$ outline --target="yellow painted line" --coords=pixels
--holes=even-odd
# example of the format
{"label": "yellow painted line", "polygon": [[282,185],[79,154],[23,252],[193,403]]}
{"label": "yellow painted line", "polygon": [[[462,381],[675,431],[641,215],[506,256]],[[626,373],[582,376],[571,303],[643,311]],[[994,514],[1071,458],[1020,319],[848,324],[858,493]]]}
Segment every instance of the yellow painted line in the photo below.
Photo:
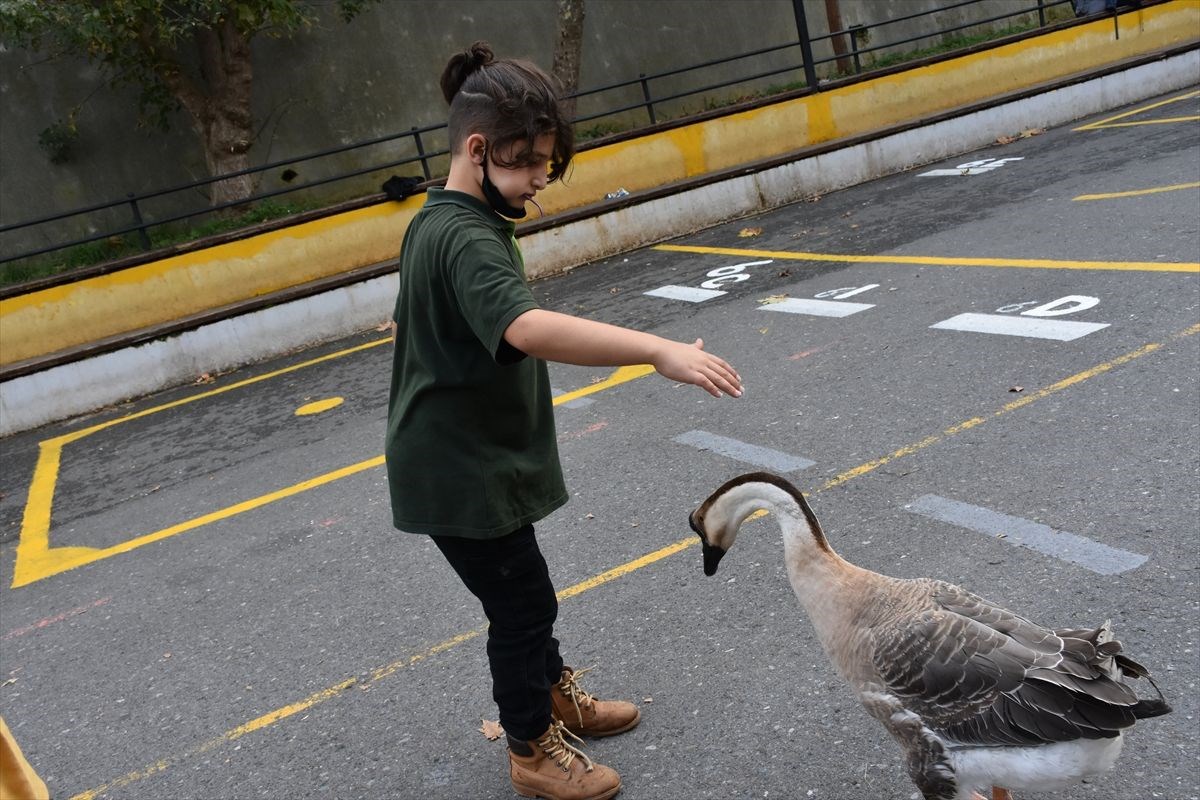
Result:
{"label": "yellow painted line", "polygon": [[[43,441],[39,445],[39,458],[35,467],[16,551],[12,588],[17,588],[78,567],[131,551],[137,548],[241,514],[384,464],[383,454],[277,490],[103,549],[87,547],[51,547],[49,537],[53,497],[64,445],[106,428],[160,411],[212,396],[385,343],[390,342],[390,338],[344,350],[210,391],[93,426],[85,430]],[[588,386],[556,397],[553,402],[557,405],[611,388],[654,372],[650,365],[620,367],[608,378]]]}
{"label": "yellow painted line", "polygon": [[[1005,405],[987,417],[975,417],[948,428],[940,434],[927,437],[914,444],[898,449],[889,455],[844,472],[813,492],[815,494],[866,474],[891,461],[920,451],[939,441],[971,429],[1070,387],[1161,349],[1166,343],[1200,333],[1199,323],[1170,336],[1166,342],[1152,343],[1071,376]],[[304,699],[257,718],[176,756],[160,760],[140,770],[133,771],[111,782],[72,796],[71,800],[91,800],[103,793],[122,788],[196,755],[209,751],[253,731],[261,729],[342,694],[350,687],[361,684],[356,678],[350,678]],[[688,537],[557,592],[558,600],[565,600],[627,575],[691,547],[699,542],[698,536]],[[372,670],[369,678],[361,682],[363,687],[481,635],[488,629],[484,626],[461,633],[419,653]],[[765,516],[764,512],[755,512],[749,519]]]}
{"label": "yellow painted line", "polygon": [[1180,190],[1200,188],[1200,182],[1191,182],[1139,190],[1111,193],[1079,195],[1073,198],[1074,201],[1087,201],[1113,199],[1146,195]]}
{"label": "yellow painted line", "polygon": [[[1074,131],[1094,130],[1104,127],[1117,127],[1113,122],[1167,105],[1200,96],[1200,91],[1192,91],[1185,94],[1157,102],[1092,123],[1075,128]],[[1196,119],[1190,117],[1187,119]]]}
{"label": "yellow painted line", "polygon": [[739,248],[706,247],[686,245],[656,245],[653,250],[756,258],[821,262],[882,264],[909,264],[927,266],[963,266],[1097,270],[1200,273],[1200,262],[1131,262],[988,258],[887,255],[860,255],[758,250]]}
{"label": "yellow painted line", "polygon": [[[1139,121],[1115,123],[1104,125],[1098,127],[1105,128],[1134,127],[1147,125],[1166,124],[1170,124],[1200,120],[1200,115],[1195,116],[1175,117]],[[1086,130],[1086,128],[1076,130]]]}

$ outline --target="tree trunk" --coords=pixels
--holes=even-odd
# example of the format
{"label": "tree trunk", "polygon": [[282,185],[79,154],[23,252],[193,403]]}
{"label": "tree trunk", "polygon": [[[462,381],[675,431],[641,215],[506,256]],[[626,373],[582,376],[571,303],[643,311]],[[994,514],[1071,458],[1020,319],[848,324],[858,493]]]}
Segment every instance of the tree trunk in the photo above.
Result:
{"label": "tree trunk", "polygon": [[[580,73],[585,11],[585,0],[557,0],[557,35],[553,57],[552,72],[559,82],[564,96],[574,93],[578,88]],[[573,97],[562,102],[568,118],[574,118],[576,102]]]}
{"label": "tree trunk", "polygon": [[[251,109],[252,87],[252,67],[250,43],[230,19],[213,28],[201,29],[196,33],[196,44],[201,74],[201,82],[192,81],[174,64],[161,74],[164,82],[190,115],[193,128],[201,140],[207,168],[212,178],[250,167],[249,152],[254,136],[253,116]],[[210,205],[216,206],[244,201],[254,193],[256,183],[253,175],[242,175],[209,184]]]}

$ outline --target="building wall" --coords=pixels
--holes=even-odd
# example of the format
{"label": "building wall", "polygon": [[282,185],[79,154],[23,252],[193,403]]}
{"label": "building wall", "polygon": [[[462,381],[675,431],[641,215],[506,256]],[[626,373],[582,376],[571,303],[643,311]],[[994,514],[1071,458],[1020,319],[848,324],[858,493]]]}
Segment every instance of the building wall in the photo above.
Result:
{"label": "building wall", "polygon": [[[261,38],[255,41],[255,114],[262,129],[251,162],[267,163],[445,121],[445,107],[436,81],[448,55],[476,39],[489,39],[498,55],[527,57],[548,69],[555,36],[555,0],[434,0],[423,2],[383,1],[346,26],[328,9],[311,29],[287,40]],[[105,88],[96,69],[81,59],[58,58],[16,50],[0,45],[0,226],[206,178],[203,154],[184,113],[174,114],[169,131],[137,126],[135,88]],[[585,89],[795,41],[796,24],[791,0],[587,0],[580,87]],[[132,223],[129,206],[0,235],[0,252],[15,252]],[[728,80],[739,73],[794,67],[800,60],[798,47],[652,83],[655,97]],[[408,139],[291,166],[291,185],[416,154]],[[941,0],[838,0],[844,26],[892,19],[942,5]],[[69,161],[54,165],[38,143],[38,134],[77,107],[79,137]],[[389,173],[418,174],[411,165],[369,174],[357,180],[311,191],[310,203],[330,202],[375,192]],[[140,203],[143,216],[153,221],[203,205],[200,189]],[[635,86],[580,100],[580,116],[641,101],[641,89]],[[1014,8],[1014,0],[984,0],[980,5],[944,12],[937,20],[981,19]],[[713,91],[707,102],[737,97],[752,89],[798,81],[803,73],[793,69],[748,85]],[[907,38],[930,22],[908,21],[872,30],[870,45]],[[661,104],[659,119],[703,110],[707,99],[697,96]],[[826,0],[804,0],[811,35],[827,34]],[[261,177],[262,190],[287,186],[283,167]],[[610,121],[628,127],[647,123],[644,109]],[[445,148],[444,138],[432,134],[425,143],[426,151]],[[829,42],[818,42],[815,51],[817,59],[833,56]]]}

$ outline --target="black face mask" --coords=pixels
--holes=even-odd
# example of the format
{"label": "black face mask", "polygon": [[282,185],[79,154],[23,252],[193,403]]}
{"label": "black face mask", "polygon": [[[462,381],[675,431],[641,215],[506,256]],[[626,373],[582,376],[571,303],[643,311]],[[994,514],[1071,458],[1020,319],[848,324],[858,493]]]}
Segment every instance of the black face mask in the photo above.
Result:
{"label": "black face mask", "polygon": [[488,175],[488,154],[485,148],[483,162],[483,173],[482,188],[484,195],[490,206],[496,213],[511,219],[521,219],[525,217],[527,212],[524,206],[516,207],[509,205],[504,197],[490,179]]}

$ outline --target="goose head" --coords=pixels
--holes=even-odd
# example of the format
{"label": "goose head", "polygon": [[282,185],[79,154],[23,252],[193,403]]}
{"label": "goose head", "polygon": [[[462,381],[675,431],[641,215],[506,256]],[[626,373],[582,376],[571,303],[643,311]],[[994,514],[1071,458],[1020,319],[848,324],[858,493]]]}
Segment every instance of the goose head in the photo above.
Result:
{"label": "goose head", "polygon": [[800,491],[784,478],[764,472],[742,474],[728,481],[709,496],[689,517],[689,526],[701,538],[705,576],[714,575],[720,562],[732,546],[742,523],[757,511],[766,510],[775,512],[786,538],[803,549],[816,548],[832,555],[819,523]]}

